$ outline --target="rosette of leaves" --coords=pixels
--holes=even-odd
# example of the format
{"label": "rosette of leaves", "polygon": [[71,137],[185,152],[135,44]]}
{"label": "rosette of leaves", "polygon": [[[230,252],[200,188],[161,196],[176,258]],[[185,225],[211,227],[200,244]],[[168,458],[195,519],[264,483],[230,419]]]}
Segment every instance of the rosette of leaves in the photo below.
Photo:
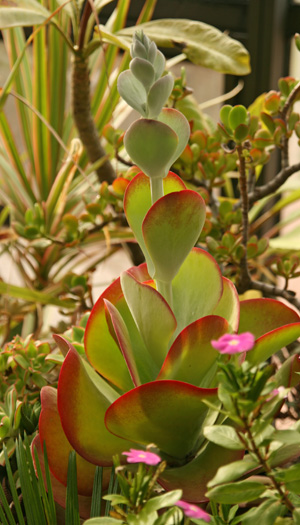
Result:
{"label": "rosette of leaves", "polygon": [[[248,353],[248,360],[257,365],[300,335],[300,319],[297,313],[278,301],[269,299],[253,299],[240,302],[233,284],[222,275],[213,257],[199,248],[193,248],[187,255],[172,282],[173,302],[171,307],[157,290],[145,264],[129,269],[105,291],[94,306],[85,330],[85,359],[70,344],[59,336],[55,337],[66,356],[61,370],[57,391],[49,386],[42,389],[42,409],[39,427],[41,443],[45,441],[49,455],[50,469],[63,485],[66,481],[69,450],[73,449],[77,452],[79,493],[90,494],[95,465],[109,467],[112,463],[112,456],[134,446],[155,443],[160,454],[169,464],[158,481],[167,489],[179,488],[183,490],[183,497],[191,501],[203,501],[207,482],[222,465],[242,458],[243,451],[227,450],[206,440],[203,433],[204,426],[218,422],[217,410],[207,408],[206,401],[213,407],[217,402],[216,373],[218,354],[211,346],[211,340],[227,332],[250,331],[256,335],[255,348]],[[164,229],[164,223],[171,219],[161,207],[164,202],[170,215],[175,198],[174,236],[178,235],[183,216],[178,217],[179,201],[186,203],[185,196],[190,193],[176,175],[170,174],[164,179],[165,195],[152,206],[149,179],[143,174],[139,174],[129,184],[125,198],[125,207],[128,219],[138,235],[143,235],[148,247],[152,244],[151,236],[156,225],[160,224],[159,246],[168,245],[169,230]],[[292,356],[286,363],[280,378],[273,377],[274,384],[297,384],[300,367],[299,356]],[[190,219],[181,226],[186,233]]]}

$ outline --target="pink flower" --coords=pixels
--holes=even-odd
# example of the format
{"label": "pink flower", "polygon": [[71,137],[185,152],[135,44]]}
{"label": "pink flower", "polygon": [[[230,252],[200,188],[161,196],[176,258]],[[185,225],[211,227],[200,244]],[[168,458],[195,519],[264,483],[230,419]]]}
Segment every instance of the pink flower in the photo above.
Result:
{"label": "pink flower", "polygon": [[123,452],[122,454],[127,456],[127,462],[130,463],[143,463],[149,465],[156,465],[161,462],[161,458],[156,454],[148,451],[134,449],[130,449],[130,451],[128,452]]}
{"label": "pink flower", "polygon": [[232,354],[244,352],[251,350],[254,346],[255,342],[255,338],[253,334],[249,332],[245,332],[240,334],[226,334],[222,336],[217,340],[212,340],[211,342],[212,346],[222,354]]}
{"label": "pink flower", "polygon": [[279,386],[279,387],[274,389],[270,392],[270,396],[266,399],[267,402],[272,400],[273,398],[279,394],[281,394],[286,390],[284,386]]}
{"label": "pink flower", "polygon": [[197,506],[193,504],[188,503],[182,500],[178,500],[176,504],[178,506],[183,510],[185,515],[188,517],[201,519],[207,522],[210,522],[211,518],[211,516],[205,511]]}

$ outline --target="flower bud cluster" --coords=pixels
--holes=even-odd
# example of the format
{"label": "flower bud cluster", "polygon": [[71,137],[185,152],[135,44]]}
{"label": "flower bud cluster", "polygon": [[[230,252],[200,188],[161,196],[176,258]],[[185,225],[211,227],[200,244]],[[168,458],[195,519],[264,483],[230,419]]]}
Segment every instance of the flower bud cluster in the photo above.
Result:
{"label": "flower bud cluster", "polygon": [[165,67],[165,59],[163,55],[157,48],[156,44],[147,37],[142,31],[137,31],[133,38],[133,42],[131,46],[131,53],[132,59],[130,63],[130,69],[121,73],[118,79],[118,89],[121,96],[131,107],[139,112],[143,117],[153,119],[157,118],[170,95],[173,89],[174,81],[170,74],[163,75]]}

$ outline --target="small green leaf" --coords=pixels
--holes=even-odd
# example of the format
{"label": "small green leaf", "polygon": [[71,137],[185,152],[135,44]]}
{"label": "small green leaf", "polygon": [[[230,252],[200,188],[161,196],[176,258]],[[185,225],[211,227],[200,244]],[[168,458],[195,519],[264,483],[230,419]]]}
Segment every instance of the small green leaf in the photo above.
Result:
{"label": "small green leaf", "polygon": [[232,130],[236,130],[236,128],[242,124],[245,125],[247,124],[248,117],[246,108],[245,107],[241,105],[237,105],[232,108],[228,116],[228,121],[229,125]]}
{"label": "small green leaf", "polygon": [[260,497],[264,493],[266,489],[265,485],[258,482],[250,481],[243,481],[239,482],[231,483],[216,487],[208,491],[206,495],[208,498],[219,503],[235,504],[240,503],[252,501]]}
{"label": "small green leaf", "polygon": [[242,450],[246,448],[241,442],[234,428],[230,426],[226,425],[214,425],[205,427],[203,432],[206,438],[218,445],[233,450]]}
{"label": "small green leaf", "polygon": [[234,481],[249,471],[259,466],[259,462],[248,455],[244,459],[240,460],[234,462],[223,466],[219,468],[215,476],[211,479],[207,485],[209,488],[219,484]]}

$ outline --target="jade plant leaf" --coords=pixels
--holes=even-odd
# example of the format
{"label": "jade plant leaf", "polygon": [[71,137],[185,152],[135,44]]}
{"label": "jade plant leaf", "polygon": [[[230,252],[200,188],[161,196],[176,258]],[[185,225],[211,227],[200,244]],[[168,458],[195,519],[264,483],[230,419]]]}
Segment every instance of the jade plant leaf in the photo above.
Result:
{"label": "jade plant leaf", "polygon": [[140,119],[132,123],[124,137],[124,144],[128,154],[136,165],[151,178],[162,178],[167,175],[178,146],[178,136],[170,127],[156,120],[148,119]]}
{"label": "jade plant leaf", "polygon": [[157,379],[172,379],[189,383],[199,387],[208,386],[202,383],[208,373],[212,368],[219,354],[211,345],[211,340],[215,338],[217,339],[228,332],[228,322],[223,318],[218,316],[211,315],[202,318],[187,326],[178,336],[170,349]]}
{"label": "jade plant leaf", "polygon": [[153,278],[166,283],[171,282],[174,278],[199,237],[205,220],[206,210],[205,204],[201,196],[196,192],[189,190],[183,190],[180,192],[176,192],[166,195],[155,202],[146,215],[142,227],[143,234],[146,246],[155,267]]}
{"label": "jade plant leaf", "polygon": [[125,439],[130,439],[140,444],[146,445],[153,442],[160,450],[175,460],[183,460],[186,456],[195,452],[199,441],[203,422],[208,410],[201,400],[208,399],[212,402],[217,401],[217,389],[201,389],[189,384],[177,381],[171,380],[167,381],[154,381],[138,387],[123,395],[110,406],[106,413],[105,420],[106,425],[110,432]]}
{"label": "jade plant leaf", "polygon": [[[141,172],[132,179],[126,190],[124,198],[124,208],[127,220],[130,227],[133,231],[136,238],[145,256],[150,273],[154,272],[153,264],[146,248],[142,232],[142,224],[146,214],[151,206],[151,194],[149,177]],[[163,180],[164,195],[169,193],[182,190],[186,188],[181,178],[170,171],[167,176]]]}
{"label": "jade plant leaf", "polygon": [[163,19],[149,22],[133,27],[124,28],[116,34],[122,37],[127,37],[132,36],[137,29],[141,29],[152,40],[154,40],[159,47],[175,47],[185,54],[190,61],[194,63],[223,73],[227,73],[237,75],[245,75],[251,72],[250,66],[249,53],[242,44],[215,28],[207,24],[201,22],[182,19]]}
{"label": "jade plant leaf", "polygon": [[255,336],[257,338],[275,329],[288,324],[300,322],[300,317],[296,312],[281,302],[273,299],[262,298],[264,299],[251,299],[240,302],[240,314],[239,333],[247,331],[252,332]]}
{"label": "jade plant leaf", "polygon": [[169,347],[169,343],[177,325],[175,317],[168,304],[160,294],[152,287],[139,282],[128,272],[124,272],[121,277],[121,284],[124,296],[139,331],[147,349],[156,364],[160,368],[166,356]]}
{"label": "jade plant leaf", "polygon": [[[100,389],[102,385],[97,383],[97,377],[92,377],[87,371],[83,360],[70,343],[70,349],[65,359],[60,372],[58,392],[58,408],[63,429],[72,447],[83,457],[88,461],[97,465],[108,466],[112,465],[112,458],[114,454],[121,453],[125,447],[131,447],[133,442],[127,442],[111,435],[106,428],[104,424],[104,420],[105,412],[112,402],[112,398],[109,399]],[[115,392],[115,399],[118,395]]]}
{"label": "jade plant leaf", "polygon": [[243,452],[234,450],[225,449],[208,441],[196,457],[186,464],[181,467],[166,469],[159,478],[159,482],[163,487],[167,491],[180,487],[183,492],[182,499],[192,502],[203,502],[208,500],[205,494],[207,490],[207,484],[215,475],[219,467],[238,460],[243,456]]}
{"label": "jade plant leaf", "polygon": [[218,265],[213,257],[205,251],[199,248],[193,248],[182,265],[177,275],[172,282],[173,298],[173,310],[178,324],[176,332],[176,336],[180,333],[183,328],[200,318],[213,313],[221,298],[223,290],[223,282],[221,273]]}

